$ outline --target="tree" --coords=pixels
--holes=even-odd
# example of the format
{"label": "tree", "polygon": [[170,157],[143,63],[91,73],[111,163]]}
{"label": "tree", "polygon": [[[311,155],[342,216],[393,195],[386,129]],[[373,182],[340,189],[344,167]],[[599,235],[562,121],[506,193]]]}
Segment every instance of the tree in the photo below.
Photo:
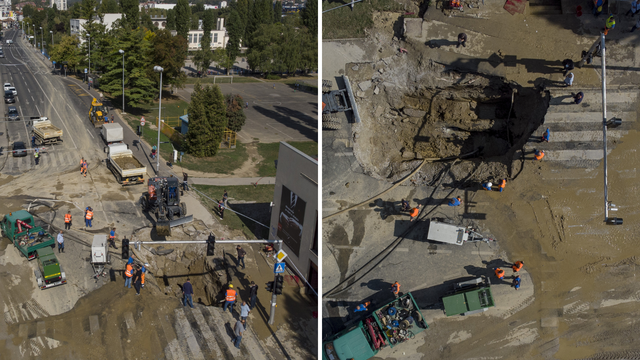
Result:
{"label": "tree", "polygon": [[168,9],[167,12],[166,29],[171,30],[176,30],[176,15],[174,9]]}
{"label": "tree", "polygon": [[82,0],[81,5],[81,15],[83,19],[85,19],[89,21],[93,21],[95,14],[96,16],[96,11],[97,1],[95,0]]}
{"label": "tree", "polygon": [[[237,25],[237,35],[241,40],[246,41],[245,36],[249,13],[250,13],[249,0],[239,0],[232,6],[230,15],[228,19],[227,29],[228,28],[233,25]],[[231,14],[235,11],[237,18],[239,19],[232,19]]]}
{"label": "tree", "polygon": [[226,48],[229,53],[235,55],[239,54],[240,42],[244,35],[244,27],[242,23],[242,19],[237,9],[233,9],[230,14],[227,26],[226,26],[229,37]]}
{"label": "tree", "polygon": [[146,29],[150,30],[154,30],[156,29],[155,25],[154,25],[150,15],[148,12],[143,12],[140,16],[140,25]]}
{"label": "tree", "polygon": [[191,102],[188,107],[189,119],[189,127],[186,137],[186,145],[188,153],[196,157],[206,157],[215,156],[219,149],[219,145],[223,139],[224,131],[227,126],[226,108],[225,99],[217,85],[202,87],[199,81],[197,82],[191,97]]}
{"label": "tree", "polygon": [[238,133],[242,128],[245,123],[246,117],[243,111],[243,107],[244,101],[240,95],[236,94],[225,94],[225,99],[227,106],[227,119],[228,121],[227,128]]}
{"label": "tree", "polygon": [[114,41],[107,56],[107,60],[105,64],[105,71],[101,79],[100,89],[115,96],[122,96],[122,56],[118,50],[121,49],[125,51],[125,99],[130,106],[138,106],[151,103],[158,91],[157,83],[154,79],[153,65],[150,61],[149,55],[152,51],[150,42],[145,36],[144,31],[140,29],[130,30],[121,28],[116,30]]}
{"label": "tree", "polygon": [[191,12],[188,2],[188,0],[178,0],[176,6],[175,5],[176,25],[177,35],[183,37],[186,41],[189,31]]}
{"label": "tree", "polygon": [[275,23],[277,22],[281,22],[282,18],[282,5],[281,1],[276,1],[274,4],[274,18],[273,22]]}
{"label": "tree", "polygon": [[302,14],[303,23],[309,30],[310,34],[318,34],[318,13],[317,0],[307,0],[305,8]]}
{"label": "tree", "polygon": [[199,70],[205,73],[208,69],[212,61],[214,56],[211,50],[211,32],[213,28],[215,20],[215,15],[214,11],[210,9],[204,12],[203,27],[203,36],[201,40],[201,48],[195,53],[194,60]]}
{"label": "tree", "polygon": [[120,0],[122,10],[124,19],[123,26],[128,29],[138,29],[140,21],[139,6],[139,2],[136,0]]}
{"label": "tree", "polygon": [[200,18],[195,14],[191,14],[190,21],[190,29],[193,30],[199,30],[200,24]]}
{"label": "tree", "polygon": [[100,12],[105,13],[121,13],[121,11],[120,6],[116,0],[102,0],[101,4],[100,5]]}
{"label": "tree", "polygon": [[164,84],[182,88],[186,79],[186,75],[180,70],[184,65],[186,57],[185,49],[187,45],[185,38],[177,36],[172,36],[169,30],[157,30],[155,35],[151,40],[152,47],[151,62],[154,66],[157,65],[163,67],[163,82]]}
{"label": "tree", "polygon": [[278,24],[262,25],[253,33],[251,42],[252,46],[247,53],[247,60],[252,70],[258,68],[264,72],[272,72],[283,68],[282,59],[282,35],[285,31],[283,24],[279,23]]}
{"label": "tree", "polygon": [[51,51],[51,59],[57,63],[67,62],[67,67],[75,70],[81,59],[80,51],[78,47],[79,43],[79,39],[77,37],[64,35],[60,41],[55,45]]}

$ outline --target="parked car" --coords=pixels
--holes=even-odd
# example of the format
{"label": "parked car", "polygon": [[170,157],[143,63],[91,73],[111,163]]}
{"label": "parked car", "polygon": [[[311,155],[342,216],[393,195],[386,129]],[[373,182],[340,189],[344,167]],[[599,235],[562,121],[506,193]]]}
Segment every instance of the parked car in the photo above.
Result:
{"label": "parked car", "polygon": [[25,144],[21,141],[14,142],[12,152],[13,157],[22,157],[27,156],[27,152]]}
{"label": "parked car", "polygon": [[15,98],[12,91],[8,90],[5,91],[4,100],[6,104],[16,103],[15,102]]}
{"label": "parked car", "polygon": [[0,48],[0,58],[5,58],[4,54]]}
{"label": "parked car", "polygon": [[16,91],[15,87],[12,86],[7,89],[12,92],[14,96],[17,96],[17,89]]}

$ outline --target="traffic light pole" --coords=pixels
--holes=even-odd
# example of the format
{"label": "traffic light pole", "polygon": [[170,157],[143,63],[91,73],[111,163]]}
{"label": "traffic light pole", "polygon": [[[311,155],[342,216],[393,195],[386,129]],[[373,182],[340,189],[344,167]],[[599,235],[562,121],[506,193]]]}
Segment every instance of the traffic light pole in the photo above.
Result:
{"label": "traffic light pole", "polygon": [[[277,278],[278,274],[274,274],[274,285],[272,293],[271,305],[270,312],[270,316],[268,324],[272,325],[274,324],[275,316],[276,301],[277,297],[276,290]],[[282,250],[282,241],[278,241],[278,252]]]}

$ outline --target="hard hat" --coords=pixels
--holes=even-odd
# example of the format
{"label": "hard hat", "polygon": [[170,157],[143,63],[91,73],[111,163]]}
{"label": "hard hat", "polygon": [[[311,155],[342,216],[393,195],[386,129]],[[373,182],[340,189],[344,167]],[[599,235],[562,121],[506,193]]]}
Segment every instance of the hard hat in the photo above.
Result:
{"label": "hard hat", "polygon": [[488,182],[487,185],[488,186],[492,186],[493,185],[492,182]]}
{"label": "hard hat", "polygon": [[599,6],[597,9],[598,12],[601,12],[602,10],[602,6]]}
{"label": "hard hat", "polygon": [[233,285],[231,284],[229,284],[229,288],[233,288]]}
{"label": "hard hat", "polygon": [[144,264],[145,267],[149,267],[150,265],[147,263]]}

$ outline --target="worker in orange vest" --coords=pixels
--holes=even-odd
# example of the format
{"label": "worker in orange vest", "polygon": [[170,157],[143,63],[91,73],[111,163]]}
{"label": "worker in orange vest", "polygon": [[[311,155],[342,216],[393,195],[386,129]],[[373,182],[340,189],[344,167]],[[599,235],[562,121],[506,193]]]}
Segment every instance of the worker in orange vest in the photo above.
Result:
{"label": "worker in orange vest", "polygon": [[85,226],[88,227],[92,227],[93,212],[91,207],[87,207],[86,211],[85,212]]}
{"label": "worker in orange vest", "polygon": [[495,269],[495,274],[499,279],[503,279],[504,278],[504,274],[505,274],[504,270],[503,270],[499,268],[495,268],[494,271]]}
{"label": "worker in orange vest", "polygon": [[540,150],[535,150],[535,159],[538,160],[542,160],[542,159],[545,155],[544,151]]}
{"label": "worker in orange vest", "polygon": [[506,186],[506,179],[502,179],[499,184],[499,185],[500,190],[498,191],[502,192]]}
{"label": "worker in orange vest", "polygon": [[65,220],[65,230],[66,230],[70,229],[72,222],[72,216],[70,213],[70,211],[69,210],[67,214],[65,214],[64,222]]}
{"label": "worker in orange vest", "polygon": [[392,292],[397,299],[398,295],[399,297],[400,285],[397,281],[392,285],[391,290]]}
{"label": "worker in orange vest", "polygon": [[233,284],[229,284],[228,288],[226,292],[225,302],[223,310],[224,313],[229,305],[230,305],[230,311],[233,315],[233,306],[236,300],[236,292],[233,288]]}
{"label": "worker in orange vest", "polygon": [[513,264],[512,268],[514,272],[517,272],[521,270],[524,264],[525,263],[521,261],[517,261]]}
{"label": "worker in orange vest", "polygon": [[133,275],[133,268],[131,264],[127,264],[126,266],[125,275],[126,279],[125,280],[125,287],[131,288],[132,279]]}
{"label": "worker in orange vest", "polygon": [[146,263],[142,266],[141,271],[142,271],[141,278],[141,285],[143,289],[145,284],[145,279],[146,269],[149,265],[150,264]]}
{"label": "worker in orange vest", "polygon": [[420,210],[419,210],[421,206],[419,203],[416,207],[411,209],[410,214],[411,219],[409,220],[411,221],[415,220],[419,214]]}

